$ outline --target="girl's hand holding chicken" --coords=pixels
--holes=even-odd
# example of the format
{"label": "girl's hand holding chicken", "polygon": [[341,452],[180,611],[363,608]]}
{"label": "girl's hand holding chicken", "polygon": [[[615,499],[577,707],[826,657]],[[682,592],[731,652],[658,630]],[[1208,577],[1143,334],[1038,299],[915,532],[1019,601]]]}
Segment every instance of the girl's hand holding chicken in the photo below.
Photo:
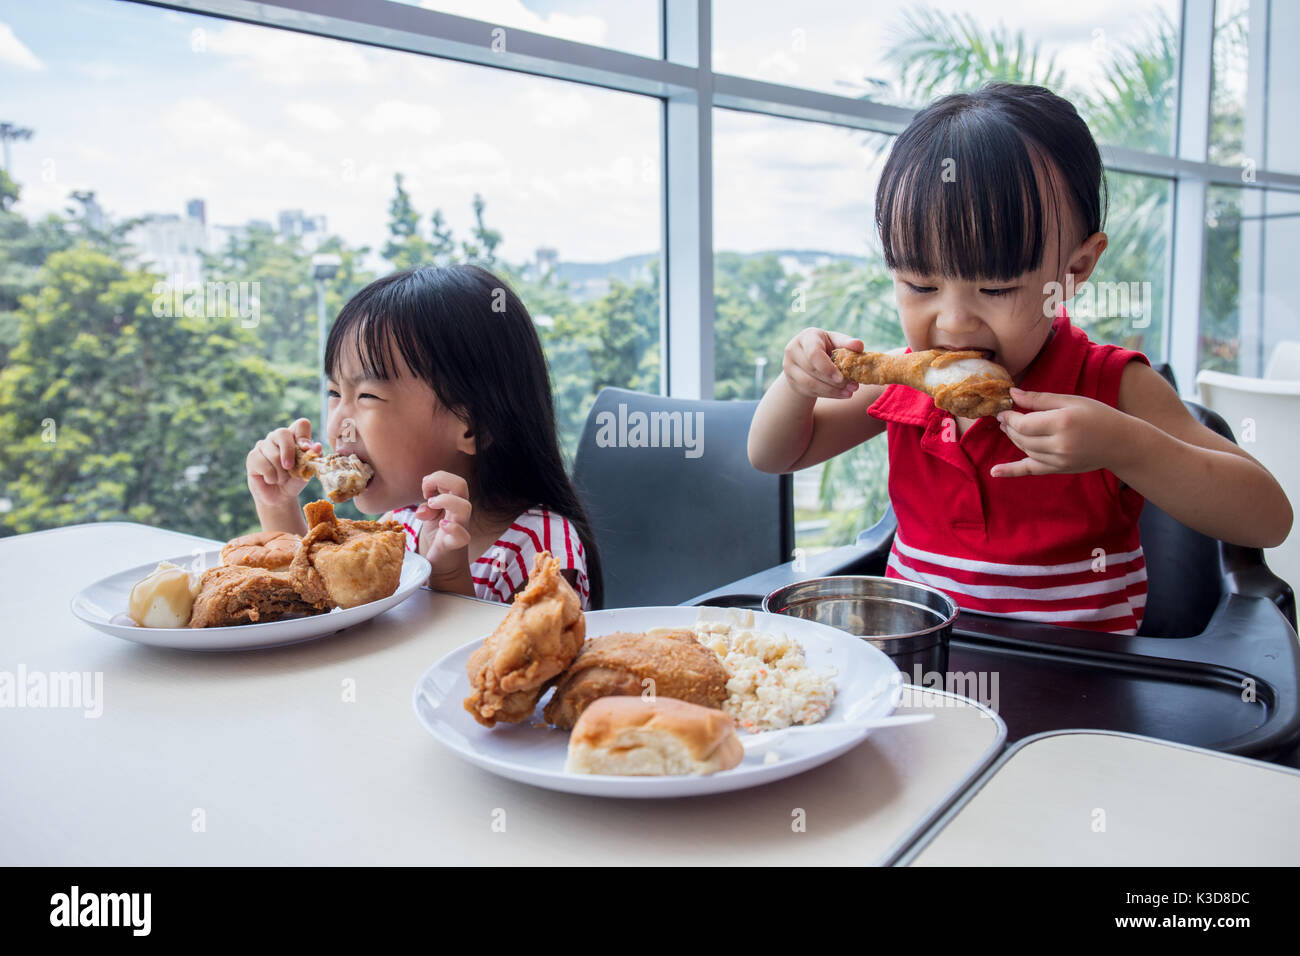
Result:
{"label": "girl's hand holding chicken", "polygon": [[311,422],[305,418],[300,418],[289,426],[276,429],[257,442],[246,458],[247,483],[264,530],[285,531],[301,535],[306,533],[307,527],[298,502],[298,495],[309,482],[292,474],[298,448],[321,452],[321,443],[311,440]]}
{"label": "girl's hand holding chicken", "polygon": [[1027,414],[1013,410],[1001,412],[996,416],[1004,433],[1027,456],[1019,461],[994,466],[991,470],[992,477],[1016,477],[1034,475],[1083,473],[1103,468],[1115,471],[1130,416],[1104,403],[1088,397],[1044,392],[1029,392],[1013,387],[1010,394],[1018,407],[1032,409]]}
{"label": "girl's hand holding chicken", "polygon": [[421,487],[424,500],[415,511],[415,516],[422,520],[417,551],[429,561],[433,569],[427,585],[438,590],[471,595],[475,593],[470,568],[469,546],[471,538],[468,528],[472,509],[467,482],[459,476],[447,471],[437,471],[423,477]]}

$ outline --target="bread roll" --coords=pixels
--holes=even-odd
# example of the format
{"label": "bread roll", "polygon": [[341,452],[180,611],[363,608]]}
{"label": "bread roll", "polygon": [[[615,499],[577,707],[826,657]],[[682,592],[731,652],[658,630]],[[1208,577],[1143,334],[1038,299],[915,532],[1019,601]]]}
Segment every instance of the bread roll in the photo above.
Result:
{"label": "bread roll", "polygon": [[743,748],[735,732],[732,718],[725,712],[666,697],[645,700],[638,696],[613,696],[597,699],[584,710],[571,732],[565,771],[575,773],[651,776],[656,775],[705,775],[737,766],[743,757]]}
{"label": "bread roll", "polygon": [[221,564],[232,566],[257,567],[272,570],[284,569],[290,565],[301,540],[299,536],[288,532],[262,531],[240,537],[229,541],[221,550]]}

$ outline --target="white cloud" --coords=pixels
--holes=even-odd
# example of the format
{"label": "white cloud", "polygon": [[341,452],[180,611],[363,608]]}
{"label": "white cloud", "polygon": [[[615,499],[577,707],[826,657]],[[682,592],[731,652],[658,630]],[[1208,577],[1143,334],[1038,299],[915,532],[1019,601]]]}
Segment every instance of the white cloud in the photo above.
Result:
{"label": "white cloud", "polygon": [[299,182],[314,182],[322,184],[332,184],[337,181],[337,172],[333,166],[322,161],[310,153],[290,145],[279,139],[266,140],[255,139],[230,143],[225,146],[224,156],[233,168],[261,178],[253,181],[256,188],[264,189],[268,183],[280,179],[290,178]]}
{"label": "white cloud", "polygon": [[246,124],[232,113],[211,100],[196,96],[187,96],[177,101],[167,110],[162,119],[162,132],[186,146],[200,145],[213,148],[226,141],[246,139],[252,137],[252,131]]}
{"label": "white cloud", "polygon": [[343,122],[334,110],[321,104],[301,101],[286,103],[283,112],[293,121],[311,130],[319,132],[335,132],[342,128]]}
{"label": "white cloud", "polygon": [[14,33],[11,27],[6,23],[0,20],[0,62],[20,69],[32,71],[41,71],[45,69],[45,65]]}
{"label": "white cloud", "polygon": [[[543,15],[526,8],[520,0],[423,0],[420,6],[442,12],[527,31],[594,45],[605,45],[609,26],[604,19],[593,16],[575,16],[554,12]],[[509,39],[507,34],[506,43],[508,49]]]}
{"label": "white cloud", "polygon": [[203,32],[203,46],[207,53],[232,57],[243,67],[250,70],[260,79],[279,86],[297,87],[318,85],[324,81],[341,82],[351,86],[372,86],[375,78],[370,51],[360,46],[309,35],[236,23]]}
{"label": "white cloud", "polygon": [[389,99],[378,103],[370,110],[364,120],[365,127],[371,134],[378,135],[389,133],[430,135],[441,127],[442,121],[439,112],[432,107],[401,100]]}
{"label": "white cloud", "polygon": [[530,88],[526,94],[531,122],[537,126],[550,129],[570,129],[586,126],[590,121],[592,113],[590,96],[578,88],[549,86],[545,88]]}
{"label": "white cloud", "polygon": [[87,163],[102,166],[117,162],[117,157],[111,153],[92,144],[78,143],[76,148],[78,156]]}
{"label": "white cloud", "polygon": [[77,69],[86,75],[97,81],[102,82],[119,78],[125,75],[127,71],[120,65],[103,60],[97,60],[78,64]]}

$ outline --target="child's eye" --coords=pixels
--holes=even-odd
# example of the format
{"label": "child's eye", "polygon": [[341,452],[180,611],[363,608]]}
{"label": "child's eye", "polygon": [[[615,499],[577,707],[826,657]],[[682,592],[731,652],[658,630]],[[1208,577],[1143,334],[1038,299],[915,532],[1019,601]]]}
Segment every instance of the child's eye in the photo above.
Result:
{"label": "child's eye", "polygon": [[379,397],[369,393],[361,393],[359,397],[362,398],[377,398]]}
{"label": "child's eye", "polygon": [[981,291],[985,294],[994,297],[1001,297],[1016,291],[1017,287],[1007,287],[1009,288],[991,289],[982,289]]}
{"label": "child's eye", "polygon": [[905,285],[913,292],[921,294],[927,293],[935,291],[935,287],[928,287],[918,286],[905,280]]}
{"label": "child's eye", "polygon": [[339,393],[335,390],[331,388],[327,392],[328,397],[335,398],[339,397]]}

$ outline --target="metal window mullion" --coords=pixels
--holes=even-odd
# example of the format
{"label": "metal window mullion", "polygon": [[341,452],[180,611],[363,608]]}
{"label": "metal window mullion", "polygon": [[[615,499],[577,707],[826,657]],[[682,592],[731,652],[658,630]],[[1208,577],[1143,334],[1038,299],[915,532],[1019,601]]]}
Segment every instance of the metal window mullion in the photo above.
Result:
{"label": "metal window mullion", "polygon": [[664,372],[660,381],[665,393],[679,398],[712,399],[714,383],[714,302],[713,295],[711,0],[664,0],[664,48],[668,59],[694,68],[695,87],[665,96],[663,130],[663,242],[664,258],[661,293],[661,318]]}
{"label": "metal window mullion", "polygon": [[[1166,354],[1185,397],[1196,395],[1195,377],[1199,368],[1199,349],[1203,293],[1207,178],[1200,170],[1184,169],[1175,184],[1169,310],[1166,325]],[[1177,100],[1177,158],[1192,164],[1207,164],[1214,27],[1214,0],[1184,0],[1179,52]]]}
{"label": "metal window mullion", "polygon": [[694,87],[694,70],[669,60],[625,52],[386,0],[259,0],[130,0],[139,3],[386,48],[645,95],[660,96]]}

